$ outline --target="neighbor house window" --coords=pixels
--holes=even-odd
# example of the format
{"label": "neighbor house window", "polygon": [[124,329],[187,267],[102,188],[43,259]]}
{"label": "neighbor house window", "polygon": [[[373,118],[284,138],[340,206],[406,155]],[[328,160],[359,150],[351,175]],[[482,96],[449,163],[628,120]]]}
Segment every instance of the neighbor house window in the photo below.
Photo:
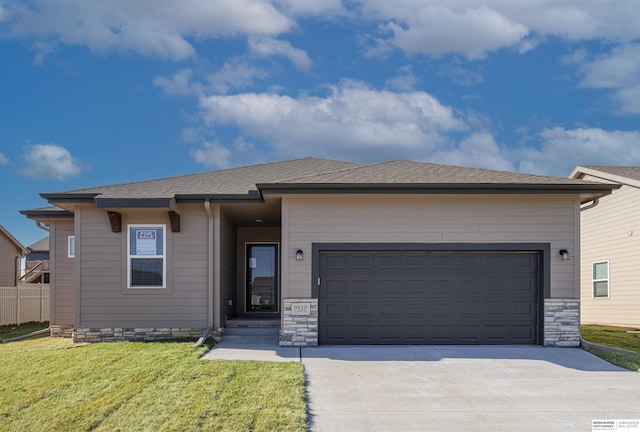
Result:
{"label": "neighbor house window", "polygon": [[68,258],[75,258],[75,236],[68,236]]}
{"label": "neighbor house window", "polygon": [[165,225],[128,225],[128,286],[131,288],[165,288],[166,272]]}
{"label": "neighbor house window", "polygon": [[606,298],[609,297],[609,261],[602,261],[593,263],[592,268],[592,276],[593,294],[594,298],[602,297]]}

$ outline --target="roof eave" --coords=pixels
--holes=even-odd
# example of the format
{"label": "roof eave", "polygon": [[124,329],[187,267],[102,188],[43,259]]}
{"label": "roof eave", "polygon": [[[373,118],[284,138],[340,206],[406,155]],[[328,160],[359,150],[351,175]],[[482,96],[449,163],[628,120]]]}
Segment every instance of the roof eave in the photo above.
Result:
{"label": "roof eave", "polygon": [[638,180],[621,175],[599,170],[596,168],[578,166],[570,173],[569,178],[579,179],[584,177],[584,175],[589,175],[606,182],[610,182],[619,183],[619,186],[625,185],[640,188],[640,181]]}
{"label": "roof eave", "polygon": [[56,219],[74,219],[74,213],[64,210],[48,210],[34,209],[32,210],[20,210],[19,213],[26,216],[28,218],[33,220]]}
{"label": "roof eave", "polygon": [[493,194],[570,194],[575,195],[604,196],[609,194],[620,185],[608,184],[499,184],[475,183],[465,184],[393,184],[389,183],[367,184],[339,183],[331,184],[301,184],[295,183],[281,184],[261,184],[257,185],[262,194]]}

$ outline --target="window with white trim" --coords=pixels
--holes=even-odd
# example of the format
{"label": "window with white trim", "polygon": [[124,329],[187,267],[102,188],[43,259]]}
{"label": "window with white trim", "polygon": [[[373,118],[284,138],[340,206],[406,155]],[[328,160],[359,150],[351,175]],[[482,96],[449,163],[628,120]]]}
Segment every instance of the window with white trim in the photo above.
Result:
{"label": "window with white trim", "polygon": [[68,236],[68,258],[75,258],[75,236]]}
{"label": "window with white trim", "polygon": [[598,262],[594,262],[592,265],[592,275],[593,297],[596,298],[608,298],[610,293],[609,280],[609,261],[602,261]]}
{"label": "window with white trim", "polygon": [[128,288],[166,288],[166,243],[165,239],[166,225],[144,225],[128,225]]}

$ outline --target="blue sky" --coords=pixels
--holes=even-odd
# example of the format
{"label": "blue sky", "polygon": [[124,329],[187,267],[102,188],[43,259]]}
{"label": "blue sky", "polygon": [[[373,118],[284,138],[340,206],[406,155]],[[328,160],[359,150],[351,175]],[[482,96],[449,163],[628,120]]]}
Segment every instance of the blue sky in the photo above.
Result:
{"label": "blue sky", "polygon": [[214,0],[0,1],[0,199],[0,223],[26,245],[46,235],[17,211],[46,205],[39,193],[185,174],[275,160],[312,156],[371,163],[398,158],[561,176],[567,176],[576,165],[639,165],[640,155],[640,3],[636,0],[369,0]]}

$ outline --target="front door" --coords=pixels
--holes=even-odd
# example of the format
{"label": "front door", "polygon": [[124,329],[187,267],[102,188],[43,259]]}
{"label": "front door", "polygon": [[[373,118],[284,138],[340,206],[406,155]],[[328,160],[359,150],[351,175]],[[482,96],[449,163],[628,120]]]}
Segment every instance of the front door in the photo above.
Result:
{"label": "front door", "polygon": [[277,313],[279,302],[279,259],[278,244],[264,244],[246,244],[246,280],[245,313]]}

